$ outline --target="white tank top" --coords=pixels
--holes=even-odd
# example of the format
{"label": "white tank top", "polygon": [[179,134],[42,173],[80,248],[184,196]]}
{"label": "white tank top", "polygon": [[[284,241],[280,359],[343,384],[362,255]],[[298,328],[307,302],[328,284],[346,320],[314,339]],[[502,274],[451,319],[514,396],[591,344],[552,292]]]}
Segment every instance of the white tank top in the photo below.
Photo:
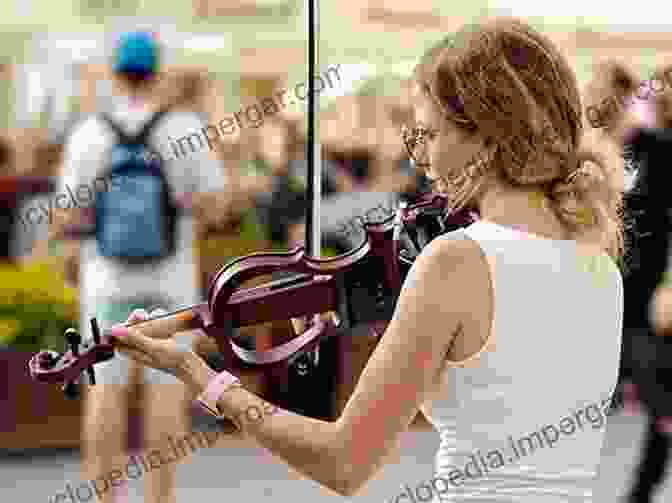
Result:
{"label": "white tank top", "polygon": [[620,357],[623,299],[621,273],[609,255],[580,248],[575,241],[546,239],[486,221],[479,221],[465,229],[445,235],[437,239],[470,238],[479,244],[489,264],[494,291],[494,320],[489,342],[481,352],[460,365],[452,364],[445,369],[444,377],[421,409],[439,432],[441,440],[436,459],[436,477],[433,481],[436,500],[460,503],[587,503],[592,501],[592,492],[599,465],[607,418],[605,414],[616,385]]}

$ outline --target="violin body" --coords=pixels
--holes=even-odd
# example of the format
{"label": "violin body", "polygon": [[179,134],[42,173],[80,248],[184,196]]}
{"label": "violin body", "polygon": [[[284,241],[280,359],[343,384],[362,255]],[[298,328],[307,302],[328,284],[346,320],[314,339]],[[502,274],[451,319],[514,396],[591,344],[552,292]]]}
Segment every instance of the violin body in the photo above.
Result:
{"label": "violin body", "polygon": [[[327,337],[350,334],[358,326],[384,326],[392,317],[403,282],[415,259],[427,243],[440,234],[468,225],[474,221],[475,215],[466,211],[447,215],[445,211],[446,197],[431,193],[414,205],[401,204],[396,214],[382,222],[365,224],[365,238],[358,247],[336,257],[314,258],[306,255],[303,246],[287,252],[267,252],[255,253],[233,260],[220,269],[211,281],[208,292],[208,302],[174,313],[167,317],[139,322],[145,334],[151,337],[170,337],[174,332],[199,328],[215,340],[227,369],[250,369],[271,375],[271,380],[286,380],[287,368],[298,365],[309,370],[321,342]],[[80,340],[69,330],[66,336],[70,349],[61,355],[48,351],[39,352],[28,362],[32,377],[38,381],[66,383],[66,394],[71,393],[84,371],[95,384],[94,364],[114,357],[114,352],[109,333],[99,331],[95,321],[91,320],[95,340],[80,348]],[[273,321],[312,317],[307,330],[289,341],[262,352],[240,338],[240,329]],[[287,273],[288,277],[249,288],[241,287],[244,283],[260,276],[278,272]],[[335,321],[325,321],[319,313],[335,312]]]}
{"label": "violin body", "polygon": [[[252,350],[242,351],[236,343],[238,328],[289,318],[298,318],[331,311],[337,314],[340,330],[349,329],[357,325],[388,321],[392,316],[401,287],[413,262],[424,246],[438,235],[469,225],[477,216],[467,211],[445,216],[446,197],[434,194],[414,205],[401,207],[395,216],[378,223],[366,223],[365,228],[366,238],[359,246],[344,254],[329,258],[315,258],[307,256],[303,247],[287,252],[267,252],[255,253],[233,260],[219,270],[211,282],[208,292],[208,310],[200,312],[202,328],[217,341],[220,351],[225,352],[230,345],[242,360],[254,364],[275,364],[299,353],[306,348],[297,342],[263,353],[257,353]],[[276,272],[291,272],[292,276],[251,288],[241,288],[242,284],[256,277]]]}

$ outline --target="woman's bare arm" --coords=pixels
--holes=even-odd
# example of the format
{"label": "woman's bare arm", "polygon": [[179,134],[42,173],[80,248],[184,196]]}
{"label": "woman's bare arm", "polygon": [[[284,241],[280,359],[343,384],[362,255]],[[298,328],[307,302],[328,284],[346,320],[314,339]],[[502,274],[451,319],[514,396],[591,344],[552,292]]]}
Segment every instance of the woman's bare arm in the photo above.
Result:
{"label": "woman's bare arm", "polygon": [[[442,370],[448,349],[466,313],[474,310],[468,305],[464,293],[453,286],[467,284],[475,268],[484,267],[478,246],[469,240],[436,240],[427,247],[416,261],[403,287],[394,317],[363,372],[356,388],[340,418],[335,423],[309,418],[281,409],[260,421],[246,425],[246,432],[297,471],[344,496],[352,496],[372,477],[398,444],[400,434],[407,429]],[[218,407],[228,417],[238,417],[251,407],[267,410],[274,407],[244,389],[236,387],[221,397]],[[195,393],[200,393],[208,383],[209,370],[203,361],[195,357],[187,360],[184,376]]]}

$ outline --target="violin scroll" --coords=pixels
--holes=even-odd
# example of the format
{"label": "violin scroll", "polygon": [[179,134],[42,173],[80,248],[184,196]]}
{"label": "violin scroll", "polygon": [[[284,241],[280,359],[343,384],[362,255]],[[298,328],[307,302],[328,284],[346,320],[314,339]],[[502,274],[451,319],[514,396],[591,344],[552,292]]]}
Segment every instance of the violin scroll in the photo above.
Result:
{"label": "violin scroll", "polygon": [[64,383],[63,390],[67,397],[75,399],[78,395],[78,389],[79,381],[83,372],[87,373],[90,384],[95,384],[95,377],[94,364],[108,360],[114,357],[114,348],[110,336],[101,336],[98,327],[97,322],[94,317],[91,321],[94,336],[92,341],[81,344],[81,335],[74,329],[68,329],[65,334],[66,344],[66,350],[63,354],[49,350],[41,351],[32,357],[28,363],[28,367],[31,377],[37,381],[51,383]]}

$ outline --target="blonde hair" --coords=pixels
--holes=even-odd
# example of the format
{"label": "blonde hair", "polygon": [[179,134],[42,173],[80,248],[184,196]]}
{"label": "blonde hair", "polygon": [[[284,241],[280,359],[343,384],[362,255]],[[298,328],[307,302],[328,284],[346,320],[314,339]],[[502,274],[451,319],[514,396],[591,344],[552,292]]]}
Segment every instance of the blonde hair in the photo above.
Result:
{"label": "blonde hair", "polygon": [[603,130],[605,134],[613,136],[613,133],[622,117],[625,110],[633,100],[641,83],[635,71],[628,65],[622,62],[613,60],[604,60],[592,65],[592,77],[585,87],[583,96],[585,116],[584,127],[590,127]]}
{"label": "blonde hair", "polygon": [[624,62],[609,59],[596,63],[593,67],[594,79],[603,80],[611,92],[623,96],[627,96],[636,92],[640,83],[640,80],[634,70]]}
{"label": "blonde hair", "polygon": [[468,133],[477,133],[484,139],[486,148],[450,181],[452,206],[455,210],[469,202],[483,185],[489,173],[514,186],[540,189],[550,200],[551,206],[573,238],[599,232],[605,249],[615,258],[620,257],[623,246],[621,215],[623,165],[610,156],[601,155],[597,143],[584,141],[581,100],[575,76],[565,59],[548,39],[520,20],[511,18],[498,18],[466,26],[454,35],[443,39],[426,53],[414,71],[414,78],[422,92],[440,107],[443,116]]}
{"label": "blonde hair", "polygon": [[[666,63],[657,67],[649,82],[651,91],[650,96],[656,107],[658,120],[662,128],[668,128],[672,127],[672,91],[670,87],[672,84],[672,64]],[[655,89],[652,81],[657,81],[663,85]]]}

